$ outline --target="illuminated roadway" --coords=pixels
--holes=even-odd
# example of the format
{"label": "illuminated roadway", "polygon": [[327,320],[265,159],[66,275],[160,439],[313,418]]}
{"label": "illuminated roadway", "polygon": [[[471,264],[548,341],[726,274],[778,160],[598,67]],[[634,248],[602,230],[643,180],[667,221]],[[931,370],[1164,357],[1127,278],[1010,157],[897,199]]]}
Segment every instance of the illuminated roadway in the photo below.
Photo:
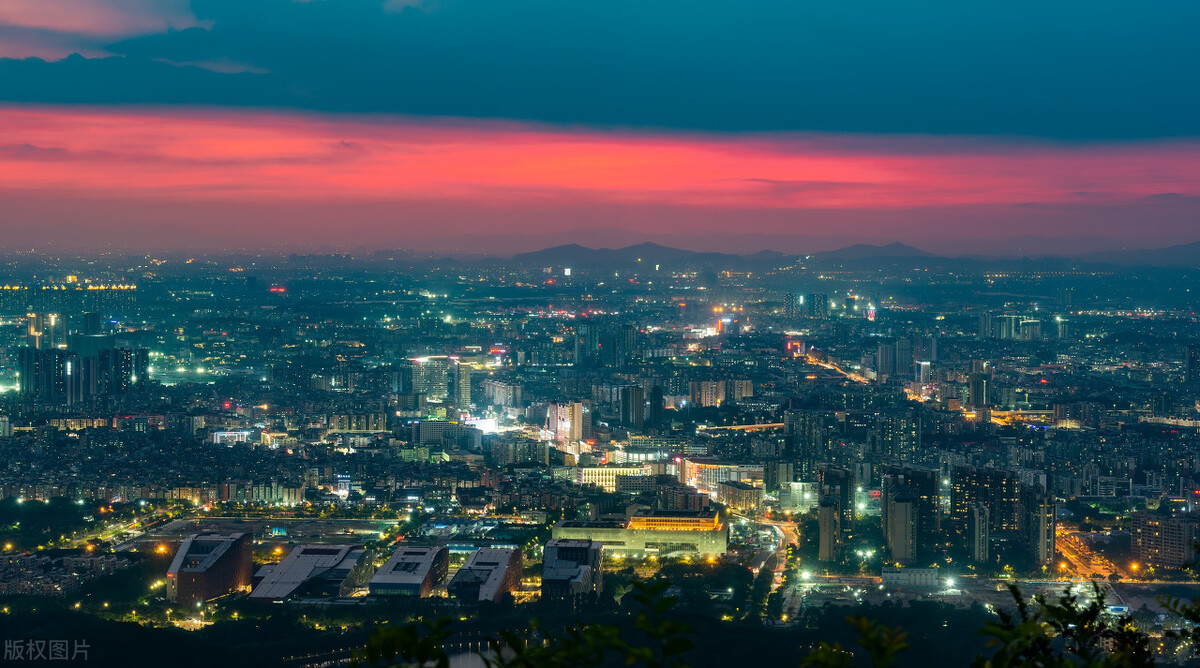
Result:
{"label": "illuminated roadway", "polygon": [[819,361],[815,358],[810,356],[806,359],[810,364],[834,371],[841,374],[847,378],[853,381],[864,384],[868,384],[869,380],[863,376],[846,371],[840,368],[835,365]]}
{"label": "illuminated roadway", "polygon": [[[1056,547],[1066,560],[1056,565],[1056,569],[1061,573],[1068,574],[1083,578],[1090,578],[1093,573],[1105,578],[1114,573],[1119,573],[1119,569],[1105,557],[1094,552],[1081,538],[1078,532],[1071,531],[1061,526],[1056,526]],[[1067,566],[1066,570],[1062,568],[1064,562]]]}
{"label": "illuminated roadway", "polygon": [[726,425],[718,426],[707,426],[701,425],[696,427],[698,431],[730,430],[749,431],[754,431],[768,429],[783,428],[785,423],[760,423],[758,424]]}

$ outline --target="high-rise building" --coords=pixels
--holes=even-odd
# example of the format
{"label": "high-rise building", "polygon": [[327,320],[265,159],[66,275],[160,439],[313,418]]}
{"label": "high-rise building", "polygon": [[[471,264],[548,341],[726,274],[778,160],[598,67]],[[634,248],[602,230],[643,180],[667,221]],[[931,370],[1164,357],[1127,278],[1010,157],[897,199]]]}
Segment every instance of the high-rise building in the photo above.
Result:
{"label": "high-rise building", "polygon": [[1012,315],[1001,315],[995,319],[995,325],[997,338],[1008,340],[1015,340],[1020,338],[1022,316]]}
{"label": "high-rise building", "polygon": [[1135,559],[1146,565],[1167,568],[1180,568],[1196,559],[1197,519],[1194,515],[1165,515],[1148,511],[1139,511],[1132,514],[1132,550]]}
{"label": "high-rise building", "polygon": [[827,495],[821,498],[818,509],[818,524],[819,528],[818,543],[818,560],[826,562],[833,562],[840,561],[842,554],[843,539],[842,514],[837,496],[833,495]]}
{"label": "high-rise building", "polygon": [[990,513],[988,507],[982,503],[976,503],[970,504],[967,523],[967,542],[971,560],[978,564],[988,563],[990,556]]}
{"label": "high-rise building", "polygon": [[805,317],[813,319],[822,320],[828,319],[829,315],[829,299],[827,294],[821,293],[811,293],[804,295],[801,300],[802,311]]}
{"label": "high-rise building", "polygon": [[461,410],[467,409],[471,403],[471,366],[458,360],[455,360],[451,368],[452,374],[452,397],[455,407]]}
{"label": "high-rise building", "polygon": [[62,403],[67,400],[69,381],[74,372],[73,362],[74,356],[64,349],[47,349],[35,347],[18,349],[19,381],[21,395],[25,400],[43,403]]}
{"label": "high-rise building", "polygon": [[896,347],[894,343],[880,343],[877,348],[876,365],[876,373],[878,378],[881,382],[892,376],[896,375],[897,367]]}
{"label": "high-rise building", "polygon": [[933,382],[933,373],[932,362],[924,360],[914,362],[914,379],[916,382],[924,385]]}
{"label": "high-rise building", "polygon": [[992,314],[988,313],[983,313],[979,315],[978,322],[978,338],[993,338],[995,334],[993,318]]}
{"label": "high-rise building", "polygon": [[900,376],[907,376],[911,374],[913,370],[913,364],[915,360],[913,342],[911,338],[905,337],[901,337],[895,341],[894,363],[893,374]]}
{"label": "high-rise building", "polygon": [[889,561],[903,565],[912,564],[916,558],[918,547],[918,531],[919,523],[918,516],[919,500],[917,494],[909,487],[902,485],[893,485],[889,491],[883,512],[885,527],[884,534],[890,557]]}
{"label": "high-rise building", "polygon": [[27,323],[26,340],[28,347],[40,350],[53,349],[65,347],[67,330],[65,318],[56,313],[37,312],[27,314]]}
{"label": "high-rise building", "polygon": [[817,464],[826,459],[827,450],[835,419],[833,412],[814,409],[787,410],[784,415],[784,432],[793,458],[797,465],[796,473],[803,475],[812,475],[816,473]]}
{"label": "high-rise building", "polygon": [[914,460],[919,456],[921,447],[921,422],[917,414],[912,411],[883,412],[877,416],[870,437],[873,449],[884,457],[905,462]]}
{"label": "high-rise building", "polygon": [[646,420],[649,426],[656,429],[663,422],[665,407],[665,397],[662,385],[656,384],[651,387],[647,404]]}
{"label": "high-rise building", "polygon": [[739,402],[746,398],[754,396],[752,380],[746,379],[730,379],[725,381],[726,393],[726,401]]}
{"label": "high-rise building", "polygon": [[1185,354],[1185,382],[1188,388],[1192,390],[1200,390],[1200,344],[1190,344],[1186,347]]}
{"label": "high-rise building", "polygon": [[801,303],[803,298],[798,294],[789,292],[784,295],[784,317],[787,323],[794,323],[799,319],[801,312]]}
{"label": "high-rise building", "polygon": [[855,523],[856,497],[856,487],[854,471],[848,468],[830,465],[822,465],[818,471],[818,475],[821,486],[822,494],[835,496],[838,500],[838,507],[841,514],[840,525],[841,529],[848,532],[853,531]]}
{"label": "high-rise building", "polygon": [[968,403],[971,408],[985,408],[989,406],[989,395],[991,391],[992,381],[992,377],[991,373],[985,372],[976,372],[971,374],[970,379]]}
{"label": "high-rise building", "polygon": [[1041,484],[1022,484],[1021,489],[1021,499],[1022,511],[1020,517],[1022,524],[1022,537],[1034,563],[1040,566],[1049,566],[1053,562],[1056,548],[1055,539],[1056,506],[1053,496],[1048,494]]}
{"label": "high-rise building", "polygon": [[941,529],[942,522],[941,493],[941,477],[936,469],[926,468],[907,465],[890,465],[883,468],[881,472],[883,481],[882,492],[885,497],[888,492],[889,484],[902,485],[917,495],[918,542],[922,544],[933,539]]}
{"label": "high-rise building", "polygon": [[413,393],[424,394],[429,400],[440,401],[447,399],[448,395],[448,379],[449,367],[447,358],[431,357],[423,357],[410,360]]}
{"label": "high-rise building", "polygon": [[590,439],[592,434],[591,415],[591,404],[587,402],[551,403],[547,408],[546,429],[553,434],[555,440],[561,442],[575,442]]}
{"label": "high-rise building", "polygon": [[719,381],[705,380],[703,381],[691,381],[689,385],[689,397],[692,404],[699,407],[712,407],[719,406],[725,399],[725,381]]}
{"label": "high-rise building", "polygon": [[1020,479],[1016,472],[1009,470],[964,465],[955,467],[952,478],[951,499],[951,517],[956,523],[960,531],[966,530],[973,505],[980,504],[987,508],[989,513],[989,528],[992,535],[1017,532],[1020,527]]}
{"label": "high-rise building", "polygon": [[645,391],[641,386],[629,386],[620,388],[620,423],[628,429],[641,429],[646,421],[646,408]]}
{"label": "high-rise building", "polygon": [[916,337],[913,346],[913,355],[915,360],[934,362],[938,362],[938,339],[936,335]]}

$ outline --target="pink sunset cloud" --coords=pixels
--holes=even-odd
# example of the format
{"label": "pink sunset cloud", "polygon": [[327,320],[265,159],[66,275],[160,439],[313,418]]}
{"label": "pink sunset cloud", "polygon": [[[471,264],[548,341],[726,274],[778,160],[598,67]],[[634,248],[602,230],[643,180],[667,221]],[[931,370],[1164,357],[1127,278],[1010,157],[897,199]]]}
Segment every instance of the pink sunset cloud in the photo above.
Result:
{"label": "pink sunset cloud", "polygon": [[0,199],[51,197],[103,202],[209,203],[229,207],[402,203],[513,210],[550,208],[568,201],[633,210],[642,207],[706,208],[727,211],[861,212],[1037,206],[1118,205],[1168,193],[1183,197],[1200,195],[1200,142],[1061,144],[985,140],[979,138],[796,134],[697,135],[563,128],[512,123],[375,116],[342,116],[248,111],[0,106]]}
{"label": "pink sunset cloud", "polygon": [[187,0],[4,0],[0,5],[0,25],[76,34],[114,37],[158,31],[170,28],[180,29],[197,24],[189,9]]}

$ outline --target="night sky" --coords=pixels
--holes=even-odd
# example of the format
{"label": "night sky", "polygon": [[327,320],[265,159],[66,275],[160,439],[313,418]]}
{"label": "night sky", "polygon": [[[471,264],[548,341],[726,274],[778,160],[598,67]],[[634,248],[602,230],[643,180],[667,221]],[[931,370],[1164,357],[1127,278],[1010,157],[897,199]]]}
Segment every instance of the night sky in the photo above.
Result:
{"label": "night sky", "polygon": [[647,240],[700,249],[816,251],[856,242],[901,241],[939,252],[1068,253],[1120,247],[1154,247],[1200,239],[1200,5],[1192,2],[956,1],[577,2],[530,0],[1,0],[0,5],[0,221],[4,247],[229,248],[371,247],[506,253],[571,241],[610,246]]}

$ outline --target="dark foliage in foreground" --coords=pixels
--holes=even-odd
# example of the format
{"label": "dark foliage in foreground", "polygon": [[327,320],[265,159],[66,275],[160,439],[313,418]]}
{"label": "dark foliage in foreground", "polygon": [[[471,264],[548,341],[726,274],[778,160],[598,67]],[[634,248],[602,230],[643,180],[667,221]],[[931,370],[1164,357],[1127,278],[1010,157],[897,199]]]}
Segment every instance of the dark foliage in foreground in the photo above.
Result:
{"label": "dark foliage in foreground", "polygon": [[[1070,668],[1086,666],[1100,668],[1149,668],[1155,665],[1154,644],[1172,648],[1169,654],[1159,651],[1157,659],[1185,662],[1194,659],[1193,649],[1200,641],[1200,602],[1165,601],[1168,608],[1185,622],[1180,630],[1167,631],[1158,639],[1138,628],[1131,616],[1108,615],[1104,603],[1105,590],[1098,583],[1087,599],[1068,593],[1052,600],[1042,596],[1026,599],[1015,586],[1009,586],[1016,607],[1011,611],[999,610],[977,630],[985,642],[985,650],[973,657],[961,656],[962,664],[983,668]],[[481,658],[491,668],[642,666],[649,668],[682,668],[712,664],[714,657],[696,655],[697,630],[675,614],[676,599],[665,595],[668,583],[636,584],[631,596],[636,603],[632,626],[595,622],[569,624],[552,630],[535,620],[521,628],[502,630],[487,639]],[[887,627],[863,615],[844,618],[855,639],[852,648],[836,642],[821,641],[797,658],[800,665],[816,668],[847,668],[855,664],[881,668],[902,665],[910,648],[907,632],[900,626]],[[429,623],[380,628],[356,658],[358,666],[450,666],[450,657],[444,647],[453,646],[454,634],[447,619]],[[734,626],[726,638],[750,659],[755,653],[754,641],[740,642]]]}

